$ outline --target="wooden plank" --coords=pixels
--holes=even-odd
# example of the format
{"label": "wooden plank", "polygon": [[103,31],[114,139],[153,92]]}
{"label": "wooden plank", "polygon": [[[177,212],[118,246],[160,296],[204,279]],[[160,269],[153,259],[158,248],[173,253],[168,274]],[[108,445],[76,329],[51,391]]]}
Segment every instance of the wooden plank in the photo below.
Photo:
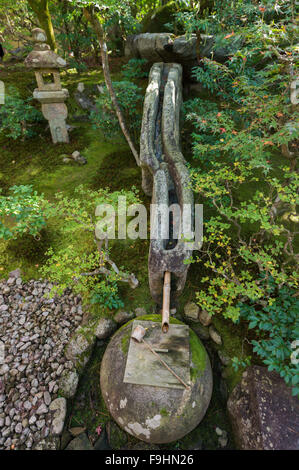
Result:
{"label": "wooden plank", "polygon": [[[158,353],[167,364],[185,383],[190,384],[190,358],[189,335],[189,327],[185,325],[170,324],[168,332],[166,334],[162,332],[160,323],[156,322],[134,320],[131,331],[140,325],[147,329],[144,339],[155,349],[167,349],[168,353]],[[160,362],[143,343],[138,343],[131,339],[129,347],[125,372],[124,377],[124,382],[128,383],[181,389],[185,388]]]}

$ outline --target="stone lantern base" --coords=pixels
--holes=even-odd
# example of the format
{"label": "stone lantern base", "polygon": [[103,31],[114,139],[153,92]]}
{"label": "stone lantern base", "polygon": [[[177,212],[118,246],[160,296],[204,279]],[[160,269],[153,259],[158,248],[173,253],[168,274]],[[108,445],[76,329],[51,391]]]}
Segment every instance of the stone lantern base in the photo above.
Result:
{"label": "stone lantern base", "polygon": [[[104,354],[101,367],[101,388],[103,397],[109,411],[120,427],[130,434],[143,441],[158,444],[172,442],[181,438],[194,429],[201,421],[208,407],[212,391],[212,373],[209,359],[206,350],[194,332],[190,328],[190,361],[191,383],[190,389],[179,389],[156,386],[140,385],[123,382],[132,327],[132,321],[121,328],[112,338]],[[161,322],[161,315],[147,315],[137,319],[157,322]],[[183,324],[177,320],[172,320],[172,323]]]}
{"label": "stone lantern base", "polygon": [[34,98],[41,102],[42,106],[42,112],[44,116],[49,122],[50,129],[53,143],[69,143],[69,138],[67,129],[66,124],[66,120],[68,112],[67,107],[64,101],[69,95],[68,90],[64,89],[53,91],[43,91],[36,89],[33,94]]}

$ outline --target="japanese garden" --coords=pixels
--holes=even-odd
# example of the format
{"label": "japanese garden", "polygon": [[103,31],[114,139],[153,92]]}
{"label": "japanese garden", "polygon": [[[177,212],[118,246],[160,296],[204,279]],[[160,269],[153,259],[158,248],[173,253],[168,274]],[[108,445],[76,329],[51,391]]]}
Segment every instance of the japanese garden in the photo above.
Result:
{"label": "japanese garden", "polygon": [[299,243],[298,106],[298,3],[294,0],[134,0],[0,0],[0,450],[9,450],[99,450],[122,455],[123,451],[174,452],[182,457],[189,451],[299,450],[299,342],[298,247]]}

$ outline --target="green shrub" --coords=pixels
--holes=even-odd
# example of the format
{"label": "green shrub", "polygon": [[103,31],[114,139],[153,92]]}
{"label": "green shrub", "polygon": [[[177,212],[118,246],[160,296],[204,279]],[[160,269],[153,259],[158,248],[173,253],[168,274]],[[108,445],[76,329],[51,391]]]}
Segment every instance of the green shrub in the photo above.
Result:
{"label": "green shrub", "polygon": [[32,98],[23,99],[16,90],[10,88],[5,97],[5,104],[0,105],[0,133],[5,134],[5,136],[15,139],[29,137],[35,136],[34,125],[35,124],[43,119],[41,112],[31,105]]}
{"label": "green shrub", "polygon": [[[141,89],[129,81],[121,81],[119,82],[113,82],[113,85],[119,105],[122,111],[129,130],[135,141],[137,141],[141,125],[141,114],[140,109],[143,98],[141,93]],[[113,107],[109,93],[105,86],[104,91],[96,101],[97,111],[91,111],[91,120],[95,128],[100,128],[107,139],[114,137],[120,133],[119,123]]]}
{"label": "green shrub", "polygon": [[[284,285],[281,289],[273,281],[273,279],[269,279],[266,285],[271,296],[263,307],[257,305],[253,302],[239,305],[241,317],[249,322],[249,328],[255,330],[257,335],[260,339],[251,341],[253,346],[253,350],[263,361],[270,371],[274,371],[278,372],[288,385],[293,387],[293,395],[299,395],[299,300],[296,296],[296,291],[288,288]],[[298,357],[296,357],[296,348]]]}
{"label": "green shrub", "polygon": [[43,195],[38,195],[31,185],[25,186],[21,185],[11,187],[8,196],[4,196],[0,195],[0,237],[6,240],[11,239],[15,239],[23,235],[29,234],[35,236],[39,233],[46,223],[42,207]]}
{"label": "green shrub", "polygon": [[148,72],[144,70],[146,63],[147,65],[147,60],[145,59],[138,59],[132,58],[122,68],[122,75],[126,81],[132,81],[137,79],[144,78],[148,76]]}
{"label": "green shrub", "polygon": [[[11,196],[0,196],[0,238],[23,240],[24,235],[38,236],[43,230],[48,220],[54,221],[57,228],[61,235],[71,236],[71,243],[63,249],[54,252],[53,248],[47,249],[46,253],[39,253],[40,256],[46,255],[46,262],[40,269],[41,274],[54,283],[52,294],[60,294],[67,288],[72,288],[76,293],[85,294],[95,303],[99,303],[109,309],[121,307],[123,303],[119,300],[117,282],[129,282],[134,277],[122,268],[120,270],[110,258],[108,240],[98,240],[95,236],[95,228],[101,217],[95,215],[95,209],[100,204],[111,204],[116,210],[119,196],[126,196],[127,204],[140,203],[135,187],[130,191],[111,192],[107,189],[100,189],[96,191],[89,190],[81,185],[76,188],[72,197],[67,197],[60,193],[56,194],[54,202],[50,202],[40,195],[33,191],[32,186],[15,186],[10,189]],[[37,242],[32,239],[33,244]]]}
{"label": "green shrub", "polygon": [[[299,179],[296,170],[296,147],[299,135],[298,112],[290,98],[290,85],[292,81],[296,55],[294,16],[294,2],[268,0],[262,4],[245,0],[234,5],[216,0],[214,10],[200,15],[197,10],[181,16],[187,33],[215,35],[214,50],[222,48],[223,64],[211,58],[198,57],[199,65],[193,69],[193,76],[205,90],[204,96],[184,103],[185,117],[191,128],[191,143],[193,150],[192,186],[200,202],[204,204],[204,228],[203,245],[190,262],[197,262],[202,272],[202,285],[196,293],[198,304],[211,315],[219,314],[235,322],[249,320],[249,326],[255,328],[256,340],[252,342],[254,350],[271,370],[276,370],[296,388],[299,368],[290,362],[293,341],[298,340],[298,326],[295,321],[299,304],[293,296],[299,285],[298,268],[298,197]],[[233,366],[245,366],[251,361],[249,357],[234,358]]]}
{"label": "green shrub", "polygon": [[120,308],[124,306],[124,304],[119,297],[118,292],[118,286],[116,281],[107,279],[99,282],[95,287],[91,296],[91,304],[98,304],[111,310]]}

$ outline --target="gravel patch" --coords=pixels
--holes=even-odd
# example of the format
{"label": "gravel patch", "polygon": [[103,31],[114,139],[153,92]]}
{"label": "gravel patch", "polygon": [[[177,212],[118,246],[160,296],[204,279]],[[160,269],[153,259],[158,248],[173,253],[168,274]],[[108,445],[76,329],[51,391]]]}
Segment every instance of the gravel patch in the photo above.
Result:
{"label": "gravel patch", "polygon": [[48,282],[41,280],[34,280],[24,283],[20,277],[11,277],[6,281],[0,281],[0,339],[3,353],[4,344],[4,358],[0,351],[0,449],[30,449],[36,443],[52,434],[55,414],[51,409],[51,403],[56,399],[61,375],[74,369],[73,363],[64,356],[64,349],[74,331],[82,321],[83,313],[80,296],[74,295],[68,288],[62,296],[51,299],[47,297],[53,285]]}

